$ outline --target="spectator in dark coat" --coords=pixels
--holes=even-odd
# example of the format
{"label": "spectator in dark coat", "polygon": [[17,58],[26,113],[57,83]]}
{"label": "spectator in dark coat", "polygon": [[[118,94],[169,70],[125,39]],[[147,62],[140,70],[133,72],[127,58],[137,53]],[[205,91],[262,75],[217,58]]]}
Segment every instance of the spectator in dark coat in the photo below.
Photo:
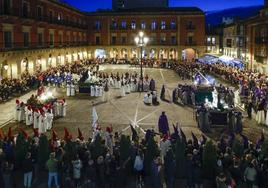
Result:
{"label": "spectator in dark coat", "polygon": [[156,188],[162,188],[161,179],[160,170],[161,172],[161,161],[160,157],[155,158],[152,162],[151,167],[151,187]]}
{"label": "spectator in dark coat", "polygon": [[166,154],[166,155],[164,159],[164,165],[165,169],[164,167],[165,178],[166,180],[167,188],[175,188],[175,176],[176,162],[174,156],[174,155],[171,149],[169,149]]}
{"label": "spectator in dark coat", "polygon": [[193,177],[193,171],[194,167],[192,159],[192,154],[188,154],[187,156],[186,167],[186,174],[187,184],[188,188],[194,188]]}
{"label": "spectator in dark coat", "polygon": [[94,160],[90,159],[89,160],[86,166],[85,167],[85,174],[86,172],[85,179],[85,183],[87,187],[91,188],[95,188],[96,186],[96,170],[94,162]]}
{"label": "spectator in dark coat", "polygon": [[23,171],[24,175],[24,187],[26,188],[30,188],[32,186],[32,182],[33,168],[33,162],[31,157],[31,153],[27,153],[25,158],[22,164]]}
{"label": "spectator in dark coat", "polygon": [[165,135],[169,134],[169,126],[167,117],[165,113],[166,112],[162,112],[161,117],[160,115],[158,123],[159,133],[162,133],[160,134]]}

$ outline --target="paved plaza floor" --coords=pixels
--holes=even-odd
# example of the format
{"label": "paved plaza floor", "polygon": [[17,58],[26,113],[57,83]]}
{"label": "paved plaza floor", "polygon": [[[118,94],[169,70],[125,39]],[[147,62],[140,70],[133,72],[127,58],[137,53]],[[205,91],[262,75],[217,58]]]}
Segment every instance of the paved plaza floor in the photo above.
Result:
{"label": "paved plaza floor", "polygon": [[[54,121],[54,128],[60,136],[64,134],[64,127],[68,128],[75,138],[77,135],[77,128],[79,127],[87,138],[92,136],[92,109],[93,103],[96,107],[96,109],[99,119],[99,123],[104,131],[107,126],[112,126],[114,131],[130,134],[129,124],[133,125],[137,128],[138,132],[142,135],[146,129],[152,128],[158,131],[157,125],[158,123],[158,119],[162,111],[165,111],[169,121],[170,125],[174,124],[178,122],[184,132],[190,137],[192,131],[200,138],[201,133],[197,126],[194,116],[193,108],[189,107],[185,107],[174,104],[170,102],[166,102],[160,101],[160,106],[146,106],[143,102],[144,93],[131,93],[122,98],[118,97],[120,91],[116,89],[109,89],[108,100],[104,103],[101,97],[97,98],[93,98],[86,94],[78,94],[74,97],[66,97],[65,95],[65,89],[61,88],[62,89],[55,89],[55,95],[59,97],[65,97],[67,102],[67,114],[65,118],[59,118]],[[164,83],[167,89],[166,92],[166,98],[171,101],[172,90],[176,87],[178,83],[192,83],[189,81],[181,80],[177,74],[172,70],[149,68],[144,68],[144,74],[156,80],[158,95],[160,92],[161,87]],[[20,124],[16,122],[12,121],[15,103],[15,99],[0,105],[1,112],[0,115],[0,125],[2,125],[5,131],[11,126],[15,133],[20,126],[21,127],[32,133],[31,127],[27,127],[22,123]],[[266,127],[261,127],[257,126],[255,121],[244,118],[244,133],[252,138],[253,141],[257,139],[262,129],[264,128],[266,134],[268,130]],[[117,73],[134,72],[139,72],[140,71],[139,67],[132,67],[128,65],[104,65],[100,67],[101,71]],[[222,127],[215,130],[207,136],[217,139],[223,130]],[[20,99],[26,102],[32,92],[21,97]],[[170,127],[172,132],[172,127]]]}

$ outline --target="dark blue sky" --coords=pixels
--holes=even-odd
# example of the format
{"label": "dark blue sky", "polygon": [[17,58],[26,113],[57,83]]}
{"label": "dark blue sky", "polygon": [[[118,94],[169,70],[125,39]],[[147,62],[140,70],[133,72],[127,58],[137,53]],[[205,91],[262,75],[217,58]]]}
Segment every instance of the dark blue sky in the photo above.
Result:
{"label": "dark blue sky", "polygon": [[[245,6],[259,5],[263,5],[264,0],[169,0],[170,2],[170,6],[196,6],[200,8],[205,11],[218,10],[229,8]],[[65,0],[65,1],[79,9],[85,11],[94,11],[99,8],[105,9],[107,8],[111,8],[112,0]]]}

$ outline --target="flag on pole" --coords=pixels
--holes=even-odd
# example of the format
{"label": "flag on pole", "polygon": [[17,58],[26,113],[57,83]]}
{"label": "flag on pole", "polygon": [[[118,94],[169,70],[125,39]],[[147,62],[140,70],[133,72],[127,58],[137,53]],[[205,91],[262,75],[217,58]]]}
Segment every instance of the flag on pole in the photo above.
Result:
{"label": "flag on pole", "polygon": [[93,106],[92,111],[92,126],[93,130],[96,130],[97,128],[98,117],[97,112],[95,106]]}

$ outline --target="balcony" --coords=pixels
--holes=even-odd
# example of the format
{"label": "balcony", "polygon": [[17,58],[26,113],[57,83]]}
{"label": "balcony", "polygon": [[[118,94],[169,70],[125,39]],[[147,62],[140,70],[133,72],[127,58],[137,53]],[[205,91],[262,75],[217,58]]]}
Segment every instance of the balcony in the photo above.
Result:
{"label": "balcony", "polygon": [[1,12],[0,13],[0,18],[2,17],[5,19],[7,19],[11,17],[16,17],[22,20],[23,21],[30,21],[44,22],[52,24],[62,25],[68,27],[72,27],[84,29],[87,29],[88,26],[85,24],[80,23],[62,19],[63,20],[59,20],[55,17],[51,17],[43,15],[41,16],[39,15],[27,14],[27,17],[26,15],[22,15],[18,12],[20,11],[14,11],[7,13],[3,11]]}
{"label": "balcony", "polygon": [[258,55],[254,55],[254,59],[259,63],[265,63],[266,59],[267,59],[267,55],[266,57]]}
{"label": "balcony", "polygon": [[268,44],[268,37],[255,37],[255,43],[258,44]]}
{"label": "balcony", "polygon": [[23,42],[21,43],[13,43],[12,42],[11,47],[5,48],[3,48],[4,44],[2,43],[0,43],[1,49],[0,47],[0,52],[15,51],[31,50],[36,49],[40,49],[55,48],[72,47],[87,46],[88,44],[88,42],[68,42],[62,43],[64,42],[57,43],[53,43],[52,46],[50,42],[47,42],[40,45],[39,43],[29,43],[27,47],[25,47]]}
{"label": "balcony", "polygon": [[194,41],[187,41],[186,43],[185,41],[185,46],[196,46],[198,44]]}

